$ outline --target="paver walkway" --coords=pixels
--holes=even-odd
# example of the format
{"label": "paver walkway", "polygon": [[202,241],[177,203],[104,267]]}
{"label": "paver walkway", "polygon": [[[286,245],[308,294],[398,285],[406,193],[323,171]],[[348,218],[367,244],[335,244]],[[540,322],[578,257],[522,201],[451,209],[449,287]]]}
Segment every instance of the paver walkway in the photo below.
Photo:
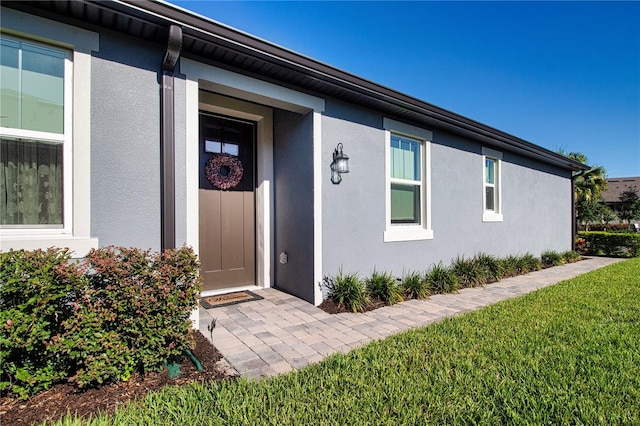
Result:
{"label": "paver walkway", "polygon": [[275,289],[257,289],[252,291],[265,299],[206,310],[200,307],[200,331],[208,338],[212,338],[207,327],[215,317],[218,323],[212,334],[213,343],[231,366],[240,375],[251,378],[267,377],[297,369],[318,361],[335,352],[347,352],[374,339],[381,339],[408,329],[420,327],[460,313],[477,309],[506,299],[513,298],[619,261],[611,258],[589,258],[580,262],[547,269],[508,279],[482,287],[464,289],[455,294],[435,295],[425,300],[412,300],[364,313],[329,314],[307,302]]}

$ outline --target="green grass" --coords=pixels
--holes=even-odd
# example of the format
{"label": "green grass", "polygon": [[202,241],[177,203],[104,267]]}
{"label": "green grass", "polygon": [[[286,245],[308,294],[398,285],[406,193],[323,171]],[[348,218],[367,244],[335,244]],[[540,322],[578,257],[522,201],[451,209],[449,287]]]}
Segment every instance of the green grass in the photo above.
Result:
{"label": "green grass", "polygon": [[[640,424],[640,345],[640,259],[633,259],[601,269],[518,298],[366,345],[345,355],[335,355],[298,372],[259,382],[238,381],[204,386],[173,387],[117,411],[113,417],[98,417],[91,425],[172,425],[176,424],[205,425],[229,424],[316,425],[481,424],[486,425],[555,424]],[[79,424],[70,418],[59,424]]]}

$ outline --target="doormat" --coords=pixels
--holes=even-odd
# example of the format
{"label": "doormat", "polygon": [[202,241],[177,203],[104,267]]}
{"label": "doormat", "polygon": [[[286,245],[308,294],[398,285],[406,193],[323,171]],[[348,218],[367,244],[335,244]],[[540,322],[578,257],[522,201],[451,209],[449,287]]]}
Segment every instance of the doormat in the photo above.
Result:
{"label": "doormat", "polygon": [[241,291],[225,294],[212,296],[202,297],[200,303],[203,308],[208,309],[232,305],[255,300],[262,300],[262,297],[250,291]]}

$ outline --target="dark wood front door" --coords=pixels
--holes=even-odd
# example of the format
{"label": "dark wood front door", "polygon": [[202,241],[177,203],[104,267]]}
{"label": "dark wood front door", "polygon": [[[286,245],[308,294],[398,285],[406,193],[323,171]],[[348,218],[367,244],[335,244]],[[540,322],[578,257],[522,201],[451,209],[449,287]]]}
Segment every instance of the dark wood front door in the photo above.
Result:
{"label": "dark wood front door", "polygon": [[[199,232],[199,246],[200,260],[202,264],[203,291],[250,285],[255,285],[255,123],[223,117],[200,112]],[[241,167],[241,178],[237,179]],[[209,175],[206,167],[209,162]]]}

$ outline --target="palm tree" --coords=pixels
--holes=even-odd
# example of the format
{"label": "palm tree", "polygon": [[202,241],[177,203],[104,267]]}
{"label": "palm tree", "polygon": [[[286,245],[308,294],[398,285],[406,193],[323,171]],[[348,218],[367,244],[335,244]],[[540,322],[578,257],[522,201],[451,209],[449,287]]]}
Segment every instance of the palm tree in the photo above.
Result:
{"label": "palm tree", "polygon": [[[593,164],[589,169],[573,172],[575,197],[575,201],[583,200],[588,202],[594,200],[599,200],[601,195],[607,189],[606,168]],[[586,165],[588,164],[588,159],[583,153],[575,152],[566,153],[562,150],[558,150],[559,154]]]}

